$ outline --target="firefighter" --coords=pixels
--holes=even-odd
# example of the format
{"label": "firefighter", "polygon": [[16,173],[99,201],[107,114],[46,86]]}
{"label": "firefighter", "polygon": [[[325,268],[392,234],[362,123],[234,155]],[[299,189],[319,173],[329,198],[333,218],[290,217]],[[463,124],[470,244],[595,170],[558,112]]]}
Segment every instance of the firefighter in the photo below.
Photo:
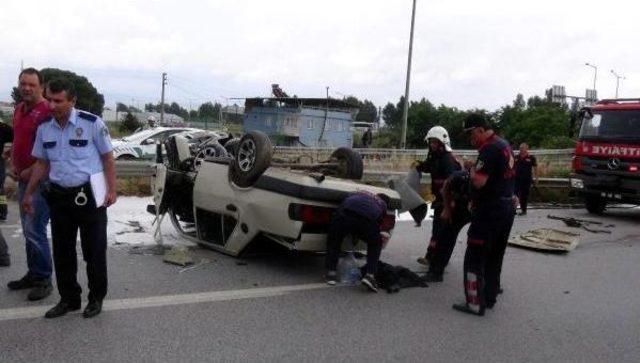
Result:
{"label": "firefighter", "polygon": [[515,214],[515,200],[513,195],[515,158],[509,143],[496,135],[482,114],[475,113],[468,116],[465,121],[465,130],[468,134],[472,145],[478,149],[479,154],[475,165],[470,171],[471,205],[471,224],[469,228],[467,246],[464,261],[464,286],[466,301],[452,306],[455,310],[481,316],[485,314],[485,308],[490,308],[494,306],[500,285],[500,278],[503,258]]}
{"label": "firefighter", "polygon": [[530,190],[533,182],[538,180],[537,163],[535,156],[529,154],[529,148],[526,143],[522,143],[519,148],[519,153],[516,158],[515,167],[515,194],[518,198],[520,203],[521,211],[520,215],[526,215]]}
{"label": "firefighter", "polygon": [[458,235],[463,227],[470,221],[469,200],[469,181],[470,177],[469,170],[465,164],[465,169],[453,172],[443,185],[441,192],[443,199],[443,206],[442,211],[439,216],[439,222],[442,226],[437,230],[438,234],[433,236],[433,239],[437,240],[425,279],[427,282],[441,282],[443,279],[443,272],[451,257]]}
{"label": "firefighter", "polygon": [[437,237],[442,234],[442,229],[446,227],[440,217],[443,210],[443,203],[441,191],[443,185],[445,181],[453,172],[461,169],[460,165],[452,154],[452,150],[448,133],[446,129],[440,126],[434,126],[427,133],[425,140],[428,144],[429,152],[427,157],[424,161],[417,164],[416,168],[419,172],[430,173],[431,177],[431,192],[435,198],[431,206],[434,210],[434,217],[431,236],[425,256],[418,258],[418,262],[429,267],[431,272],[426,276],[433,281],[442,281],[442,271],[438,265],[432,272],[432,266],[435,254],[439,251],[444,251],[449,248],[446,246],[438,246],[440,242]]}

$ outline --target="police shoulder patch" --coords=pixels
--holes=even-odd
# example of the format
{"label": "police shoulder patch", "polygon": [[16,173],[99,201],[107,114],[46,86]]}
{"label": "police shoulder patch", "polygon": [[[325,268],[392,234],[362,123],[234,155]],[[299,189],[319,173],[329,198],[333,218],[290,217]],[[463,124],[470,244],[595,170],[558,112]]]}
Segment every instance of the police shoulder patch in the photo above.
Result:
{"label": "police shoulder patch", "polygon": [[78,111],[78,117],[79,117],[86,120],[91,122],[95,122],[97,120],[98,116],[92,114],[84,111]]}

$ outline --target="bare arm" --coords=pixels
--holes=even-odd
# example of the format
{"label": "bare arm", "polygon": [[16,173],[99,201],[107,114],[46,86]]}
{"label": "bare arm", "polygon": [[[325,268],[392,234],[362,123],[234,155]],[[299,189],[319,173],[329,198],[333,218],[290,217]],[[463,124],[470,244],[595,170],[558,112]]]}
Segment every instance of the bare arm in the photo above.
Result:
{"label": "bare arm", "polygon": [[22,202],[22,207],[25,212],[29,214],[33,213],[32,196],[39,184],[42,179],[46,176],[48,169],[48,162],[42,159],[37,159],[36,163],[31,167],[31,174]]}
{"label": "bare arm", "polygon": [[101,159],[105,176],[107,187],[107,192],[105,198],[104,205],[108,207],[116,202],[117,198],[116,189],[116,181],[115,164],[113,154],[113,152],[109,152],[101,155]]}
{"label": "bare arm", "polygon": [[479,189],[483,188],[486,184],[488,179],[488,175],[484,173],[478,172],[473,167],[471,170],[471,182],[473,186],[477,189]]}

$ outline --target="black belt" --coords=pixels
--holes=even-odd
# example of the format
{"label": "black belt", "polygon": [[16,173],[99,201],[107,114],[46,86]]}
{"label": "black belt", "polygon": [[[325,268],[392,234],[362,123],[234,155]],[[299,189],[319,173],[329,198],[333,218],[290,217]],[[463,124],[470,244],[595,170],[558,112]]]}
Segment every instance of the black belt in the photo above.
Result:
{"label": "black belt", "polygon": [[88,181],[87,183],[74,187],[64,187],[54,183],[49,183],[49,190],[54,193],[58,194],[69,195],[73,195],[78,194],[81,190],[85,189],[85,191],[89,191],[90,190],[85,188],[90,188],[90,184]]}

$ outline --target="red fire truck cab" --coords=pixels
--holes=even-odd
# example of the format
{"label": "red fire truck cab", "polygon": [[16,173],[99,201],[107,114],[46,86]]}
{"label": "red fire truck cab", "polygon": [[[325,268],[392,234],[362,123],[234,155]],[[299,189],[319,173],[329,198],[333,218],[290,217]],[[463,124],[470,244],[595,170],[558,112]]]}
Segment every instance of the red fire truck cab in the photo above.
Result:
{"label": "red fire truck cab", "polygon": [[608,202],[640,204],[640,98],[638,99],[615,99],[601,100],[594,105],[583,109],[583,115],[578,140],[572,162],[572,173],[570,179],[572,191],[584,197],[586,208],[590,213],[599,214],[603,213]]}

